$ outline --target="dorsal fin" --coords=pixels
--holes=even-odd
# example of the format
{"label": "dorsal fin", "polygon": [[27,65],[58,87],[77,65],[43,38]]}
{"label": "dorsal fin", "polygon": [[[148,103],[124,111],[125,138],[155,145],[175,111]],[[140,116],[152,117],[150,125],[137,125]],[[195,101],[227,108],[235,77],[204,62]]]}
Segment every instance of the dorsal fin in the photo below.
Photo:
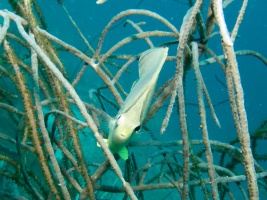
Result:
{"label": "dorsal fin", "polygon": [[139,80],[134,85],[131,90],[120,110],[119,113],[123,113],[128,111],[140,100],[143,95],[146,95],[146,100],[142,99],[143,100],[142,105],[138,104],[140,106],[145,107],[145,110],[143,110],[141,118],[143,118],[143,115],[146,114],[148,104],[150,104],[151,98],[153,94],[154,90],[158,77],[159,74],[167,56],[168,49],[167,47],[164,47],[160,48],[156,48],[150,49],[144,52],[140,57],[138,67],[139,65]]}
{"label": "dorsal fin", "polygon": [[163,47],[161,48],[156,48],[150,49],[146,51],[140,56],[139,63],[139,75],[140,79],[147,71],[153,70],[155,72],[160,70],[162,66],[165,61],[167,54],[168,49],[167,47]]}

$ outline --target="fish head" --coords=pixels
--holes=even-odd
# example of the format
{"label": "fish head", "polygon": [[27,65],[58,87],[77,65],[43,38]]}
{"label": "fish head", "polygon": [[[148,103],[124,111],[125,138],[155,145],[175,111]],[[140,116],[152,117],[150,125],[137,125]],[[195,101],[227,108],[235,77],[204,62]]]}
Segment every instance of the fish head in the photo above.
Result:
{"label": "fish head", "polygon": [[140,122],[139,120],[135,120],[130,117],[127,116],[127,113],[124,113],[117,116],[114,122],[111,123],[110,127],[110,131],[108,139],[108,145],[111,151],[115,153],[119,151],[128,144],[134,132],[139,130],[140,128]]}

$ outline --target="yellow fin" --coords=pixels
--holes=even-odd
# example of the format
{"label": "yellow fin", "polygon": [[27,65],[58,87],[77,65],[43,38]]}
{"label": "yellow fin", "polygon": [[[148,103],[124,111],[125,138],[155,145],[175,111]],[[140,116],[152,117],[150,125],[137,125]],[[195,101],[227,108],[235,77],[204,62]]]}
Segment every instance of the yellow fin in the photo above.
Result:
{"label": "yellow fin", "polygon": [[[108,144],[107,141],[107,139],[103,139],[103,141],[107,144]],[[97,146],[100,147],[99,143],[97,141]]]}
{"label": "yellow fin", "polygon": [[122,159],[127,160],[128,158],[128,151],[126,147],[125,147],[119,151],[118,154]]}

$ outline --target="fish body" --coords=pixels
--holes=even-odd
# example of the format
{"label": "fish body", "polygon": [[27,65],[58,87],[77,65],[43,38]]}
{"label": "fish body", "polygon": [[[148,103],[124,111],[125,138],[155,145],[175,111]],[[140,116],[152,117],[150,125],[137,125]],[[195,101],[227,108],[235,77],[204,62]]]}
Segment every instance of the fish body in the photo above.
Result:
{"label": "fish body", "polygon": [[157,48],[150,49],[146,51],[140,56],[139,63],[139,79],[133,86],[129,94],[125,100],[118,113],[114,119],[110,120],[109,125],[109,134],[108,138],[106,142],[110,150],[114,153],[118,153],[124,160],[128,159],[128,151],[126,148],[126,146],[129,142],[134,132],[139,130],[142,125],[142,123],[146,116],[154,93],[159,74],[161,70],[167,56],[168,49],[167,47]]}

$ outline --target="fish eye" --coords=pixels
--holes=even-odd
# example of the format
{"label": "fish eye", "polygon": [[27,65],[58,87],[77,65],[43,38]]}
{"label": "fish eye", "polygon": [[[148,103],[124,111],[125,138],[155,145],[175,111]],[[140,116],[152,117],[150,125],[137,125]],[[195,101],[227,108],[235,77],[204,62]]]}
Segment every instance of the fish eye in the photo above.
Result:
{"label": "fish eye", "polygon": [[139,126],[138,126],[133,130],[136,132],[138,132],[141,128],[140,124]]}

